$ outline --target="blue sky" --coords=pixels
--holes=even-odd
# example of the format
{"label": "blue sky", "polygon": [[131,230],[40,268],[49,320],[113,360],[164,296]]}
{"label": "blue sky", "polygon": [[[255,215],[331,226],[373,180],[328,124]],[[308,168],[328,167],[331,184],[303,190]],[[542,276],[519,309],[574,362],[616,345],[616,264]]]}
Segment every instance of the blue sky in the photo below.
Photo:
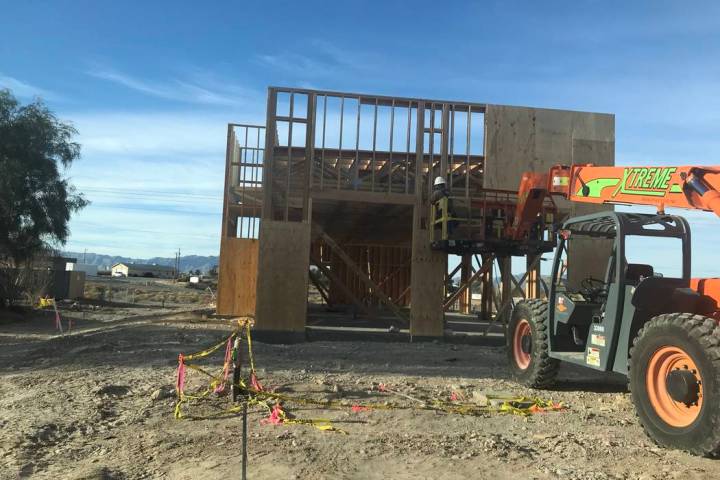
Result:
{"label": "blue sky", "polygon": [[[79,130],[84,156],[67,173],[94,204],[72,219],[69,249],[138,256],[170,256],[179,246],[184,253],[213,254],[218,252],[226,122],[262,122],[267,85],[281,85],[605,112],[616,113],[616,157],[619,164],[708,164],[720,162],[720,3],[584,1],[413,2],[283,2],[111,2],[81,1],[25,2],[1,0],[0,85],[11,88],[24,102],[39,94],[64,119],[72,121]],[[709,233],[715,218],[695,214],[696,273],[703,273],[716,258]]]}

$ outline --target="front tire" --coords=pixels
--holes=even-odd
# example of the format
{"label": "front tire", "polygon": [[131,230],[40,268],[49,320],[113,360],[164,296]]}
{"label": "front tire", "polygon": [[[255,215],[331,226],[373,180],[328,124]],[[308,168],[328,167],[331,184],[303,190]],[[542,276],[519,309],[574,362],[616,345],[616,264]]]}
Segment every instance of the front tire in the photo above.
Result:
{"label": "front tire", "polygon": [[548,306],[546,301],[534,299],[519,302],[514,308],[507,328],[506,337],[507,352],[512,376],[519,383],[534,388],[546,388],[553,385],[559,368],[559,362],[549,357],[549,345],[547,320]]}
{"label": "front tire", "polygon": [[655,316],[638,332],[630,353],[629,384],[637,415],[648,436],[661,446],[684,450],[694,454],[716,456],[720,451],[720,328],[715,319],[687,313],[675,313]]}

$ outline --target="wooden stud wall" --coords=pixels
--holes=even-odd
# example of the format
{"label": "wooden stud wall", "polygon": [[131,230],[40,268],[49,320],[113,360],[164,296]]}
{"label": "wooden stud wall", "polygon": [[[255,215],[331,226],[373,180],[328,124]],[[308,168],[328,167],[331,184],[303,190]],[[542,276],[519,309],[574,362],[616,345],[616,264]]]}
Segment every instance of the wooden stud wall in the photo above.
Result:
{"label": "wooden stud wall", "polygon": [[[363,245],[345,245],[341,247],[353,260],[380,288],[383,293],[394,300],[398,306],[409,306],[410,296],[410,262],[411,248],[401,246]],[[377,303],[370,294],[365,284],[336,256],[330,254],[330,265],[332,269],[354,295],[371,305],[377,307]],[[331,283],[330,288],[330,300],[332,304],[349,304],[353,301],[339,288]]]}

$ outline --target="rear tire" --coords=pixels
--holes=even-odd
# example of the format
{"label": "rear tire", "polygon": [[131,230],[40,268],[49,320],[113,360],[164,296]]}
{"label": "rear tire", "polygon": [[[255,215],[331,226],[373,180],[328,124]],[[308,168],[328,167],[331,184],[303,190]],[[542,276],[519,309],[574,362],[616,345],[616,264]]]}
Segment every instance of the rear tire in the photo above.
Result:
{"label": "rear tire", "polygon": [[[661,314],[647,322],[639,332],[630,351],[629,384],[637,415],[646,433],[660,446],[684,450],[697,455],[717,456],[720,452],[720,328],[716,320],[704,316],[685,313]],[[678,378],[678,372],[686,379],[681,383],[692,386],[671,397],[672,388],[668,380],[671,374]],[[678,401],[678,395],[685,395]]]}
{"label": "rear tire", "polygon": [[519,383],[534,388],[546,388],[553,385],[559,368],[559,361],[549,357],[549,347],[547,319],[548,305],[546,301],[534,299],[519,302],[513,309],[506,333],[507,352],[512,376]]}

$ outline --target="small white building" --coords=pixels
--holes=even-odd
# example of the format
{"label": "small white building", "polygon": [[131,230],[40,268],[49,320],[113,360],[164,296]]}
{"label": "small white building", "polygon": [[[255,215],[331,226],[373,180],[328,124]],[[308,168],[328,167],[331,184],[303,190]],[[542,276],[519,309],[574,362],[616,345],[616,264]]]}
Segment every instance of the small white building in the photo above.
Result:
{"label": "small white building", "polygon": [[66,265],[66,271],[78,271],[85,272],[86,276],[98,276],[98,269],[97,265],[85,264],[81,263],[69,262]]}
{"label": "small white building", "polygon": [[111,275],[114,277],[118,276],[133,277],[169,278],[173,278],[175,273],[174,267],[152,264],[126,263],[116,263],[111,268]]}

